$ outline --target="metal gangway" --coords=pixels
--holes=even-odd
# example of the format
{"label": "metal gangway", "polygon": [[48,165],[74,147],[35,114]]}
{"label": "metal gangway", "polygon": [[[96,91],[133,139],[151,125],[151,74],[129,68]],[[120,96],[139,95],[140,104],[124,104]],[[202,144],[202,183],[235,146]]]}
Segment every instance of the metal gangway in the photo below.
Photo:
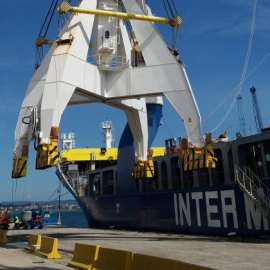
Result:
{"label": "metal gangway", "polygon": [[242,169],[237,165],[235,165],[235,181],[238,182],[239,186],[247,196],[261,212],[267,219],[270,223],[270,189],[264,184],[260,178],[256,175],[247,167],[243,167],[243,169]]}

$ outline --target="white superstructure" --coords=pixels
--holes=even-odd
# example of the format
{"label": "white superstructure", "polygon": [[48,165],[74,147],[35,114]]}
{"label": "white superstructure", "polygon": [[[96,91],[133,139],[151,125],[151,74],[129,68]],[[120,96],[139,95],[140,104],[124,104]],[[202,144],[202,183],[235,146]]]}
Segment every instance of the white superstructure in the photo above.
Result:
{"label": "white superstructure", "polygon": [[101,126],[104,131],[104,137],[105,147],[108,148],[112,148],[113,136],[113,130],[112,121],[110,121],[106,119],[104,122],[102,122]]}

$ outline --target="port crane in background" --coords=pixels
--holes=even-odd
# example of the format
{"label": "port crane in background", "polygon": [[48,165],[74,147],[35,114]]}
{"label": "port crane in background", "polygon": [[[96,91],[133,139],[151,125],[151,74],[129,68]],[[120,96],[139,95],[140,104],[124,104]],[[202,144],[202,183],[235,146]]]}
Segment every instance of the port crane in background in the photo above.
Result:
{"label": "port crane in background", "polygon": [[254,116],[256,124],[257,132],[261,132],[261,131],[263,127],[262,119],[261,117],[260,110],[257,98],[256,91],[256,89],[253,85],[250,89],[250,91],[252,95],[253,108]]}
{"label": "port crane in background", "polygon": [[246,131],[245,120],[243,110],[242,96],[240,95],[238,95],[237,98],[238,111],[238,115],[240,127],[239,130],[240,128],[240,132],[239,134],[237,133],[238,136],[246,136]]}

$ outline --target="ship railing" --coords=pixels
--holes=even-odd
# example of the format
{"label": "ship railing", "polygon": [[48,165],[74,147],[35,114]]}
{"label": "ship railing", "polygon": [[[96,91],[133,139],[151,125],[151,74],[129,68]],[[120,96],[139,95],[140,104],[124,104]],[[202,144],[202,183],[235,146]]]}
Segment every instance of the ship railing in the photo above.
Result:
{"label": "ship railing", "polygon": [[57,166],[56,172],[59,177],[60,175],[60,178],[59,178],[62,183],[67,186],[68,186],[68,187],[72,192],[72,193],[76,194],[76,192],[72,186],[69,182],[67,178],[67,177],[62,170],[61,166],[59,163]]}
{"label": "ship railing", "polygon": [[114,70],[116,71],[123,70],[127,67],[129,66],[129,62],[126,58],[125,56],[116,56],[112,57],[111,61],[109,64],[104,62],[103,57],[102,59],[102,54],[95,54],[87,61],[94,65],[98,65],[99,69],[106,70]]}
{"label": "ship railing", "polygon": [[87,172],[79,172],[79,177],[86,178],[87,178]]}
{"label": "ship railing", "polygon": [[75,192],[77,196],[82,197],[80,196],[85,196],[86,190],[86,184],[82,179],[83,177],[71,177],[67,178],[67,180],[69,184],[73,189]]}
{"label": "ship railing", "polygon": [[87,173],[85,172],[80,172],[72,170],[68,170],[68,163],[63,162],[58,165],[58,171],[61,173],[63,181],[66,183],[63,183],[69,186],[69,187],[74,193],[75,194],[80,197],[86,195],[86,186],[85,186],[87,182],[86,180],[87,178]]}
{"label": "ship railing", "polygon": [[248,194],[250,199],[261,209],[268,219],[269,221],[270,219],[270,190],[262,181],[258,176],[247,167],[243,167],[243,169],[242,169],[237,165],[235,165],[235,179],[239,184],[242,189]]}

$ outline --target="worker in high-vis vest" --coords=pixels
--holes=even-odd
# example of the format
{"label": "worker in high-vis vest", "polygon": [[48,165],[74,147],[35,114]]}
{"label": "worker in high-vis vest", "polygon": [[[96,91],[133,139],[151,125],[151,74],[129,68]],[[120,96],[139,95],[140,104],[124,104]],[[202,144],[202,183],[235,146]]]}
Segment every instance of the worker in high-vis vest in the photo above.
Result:
{"label": "worker in high-vis vest", "polygon": [[19,228],[19,219],[16,215],[14,221],[14,229],[18,230]]}

